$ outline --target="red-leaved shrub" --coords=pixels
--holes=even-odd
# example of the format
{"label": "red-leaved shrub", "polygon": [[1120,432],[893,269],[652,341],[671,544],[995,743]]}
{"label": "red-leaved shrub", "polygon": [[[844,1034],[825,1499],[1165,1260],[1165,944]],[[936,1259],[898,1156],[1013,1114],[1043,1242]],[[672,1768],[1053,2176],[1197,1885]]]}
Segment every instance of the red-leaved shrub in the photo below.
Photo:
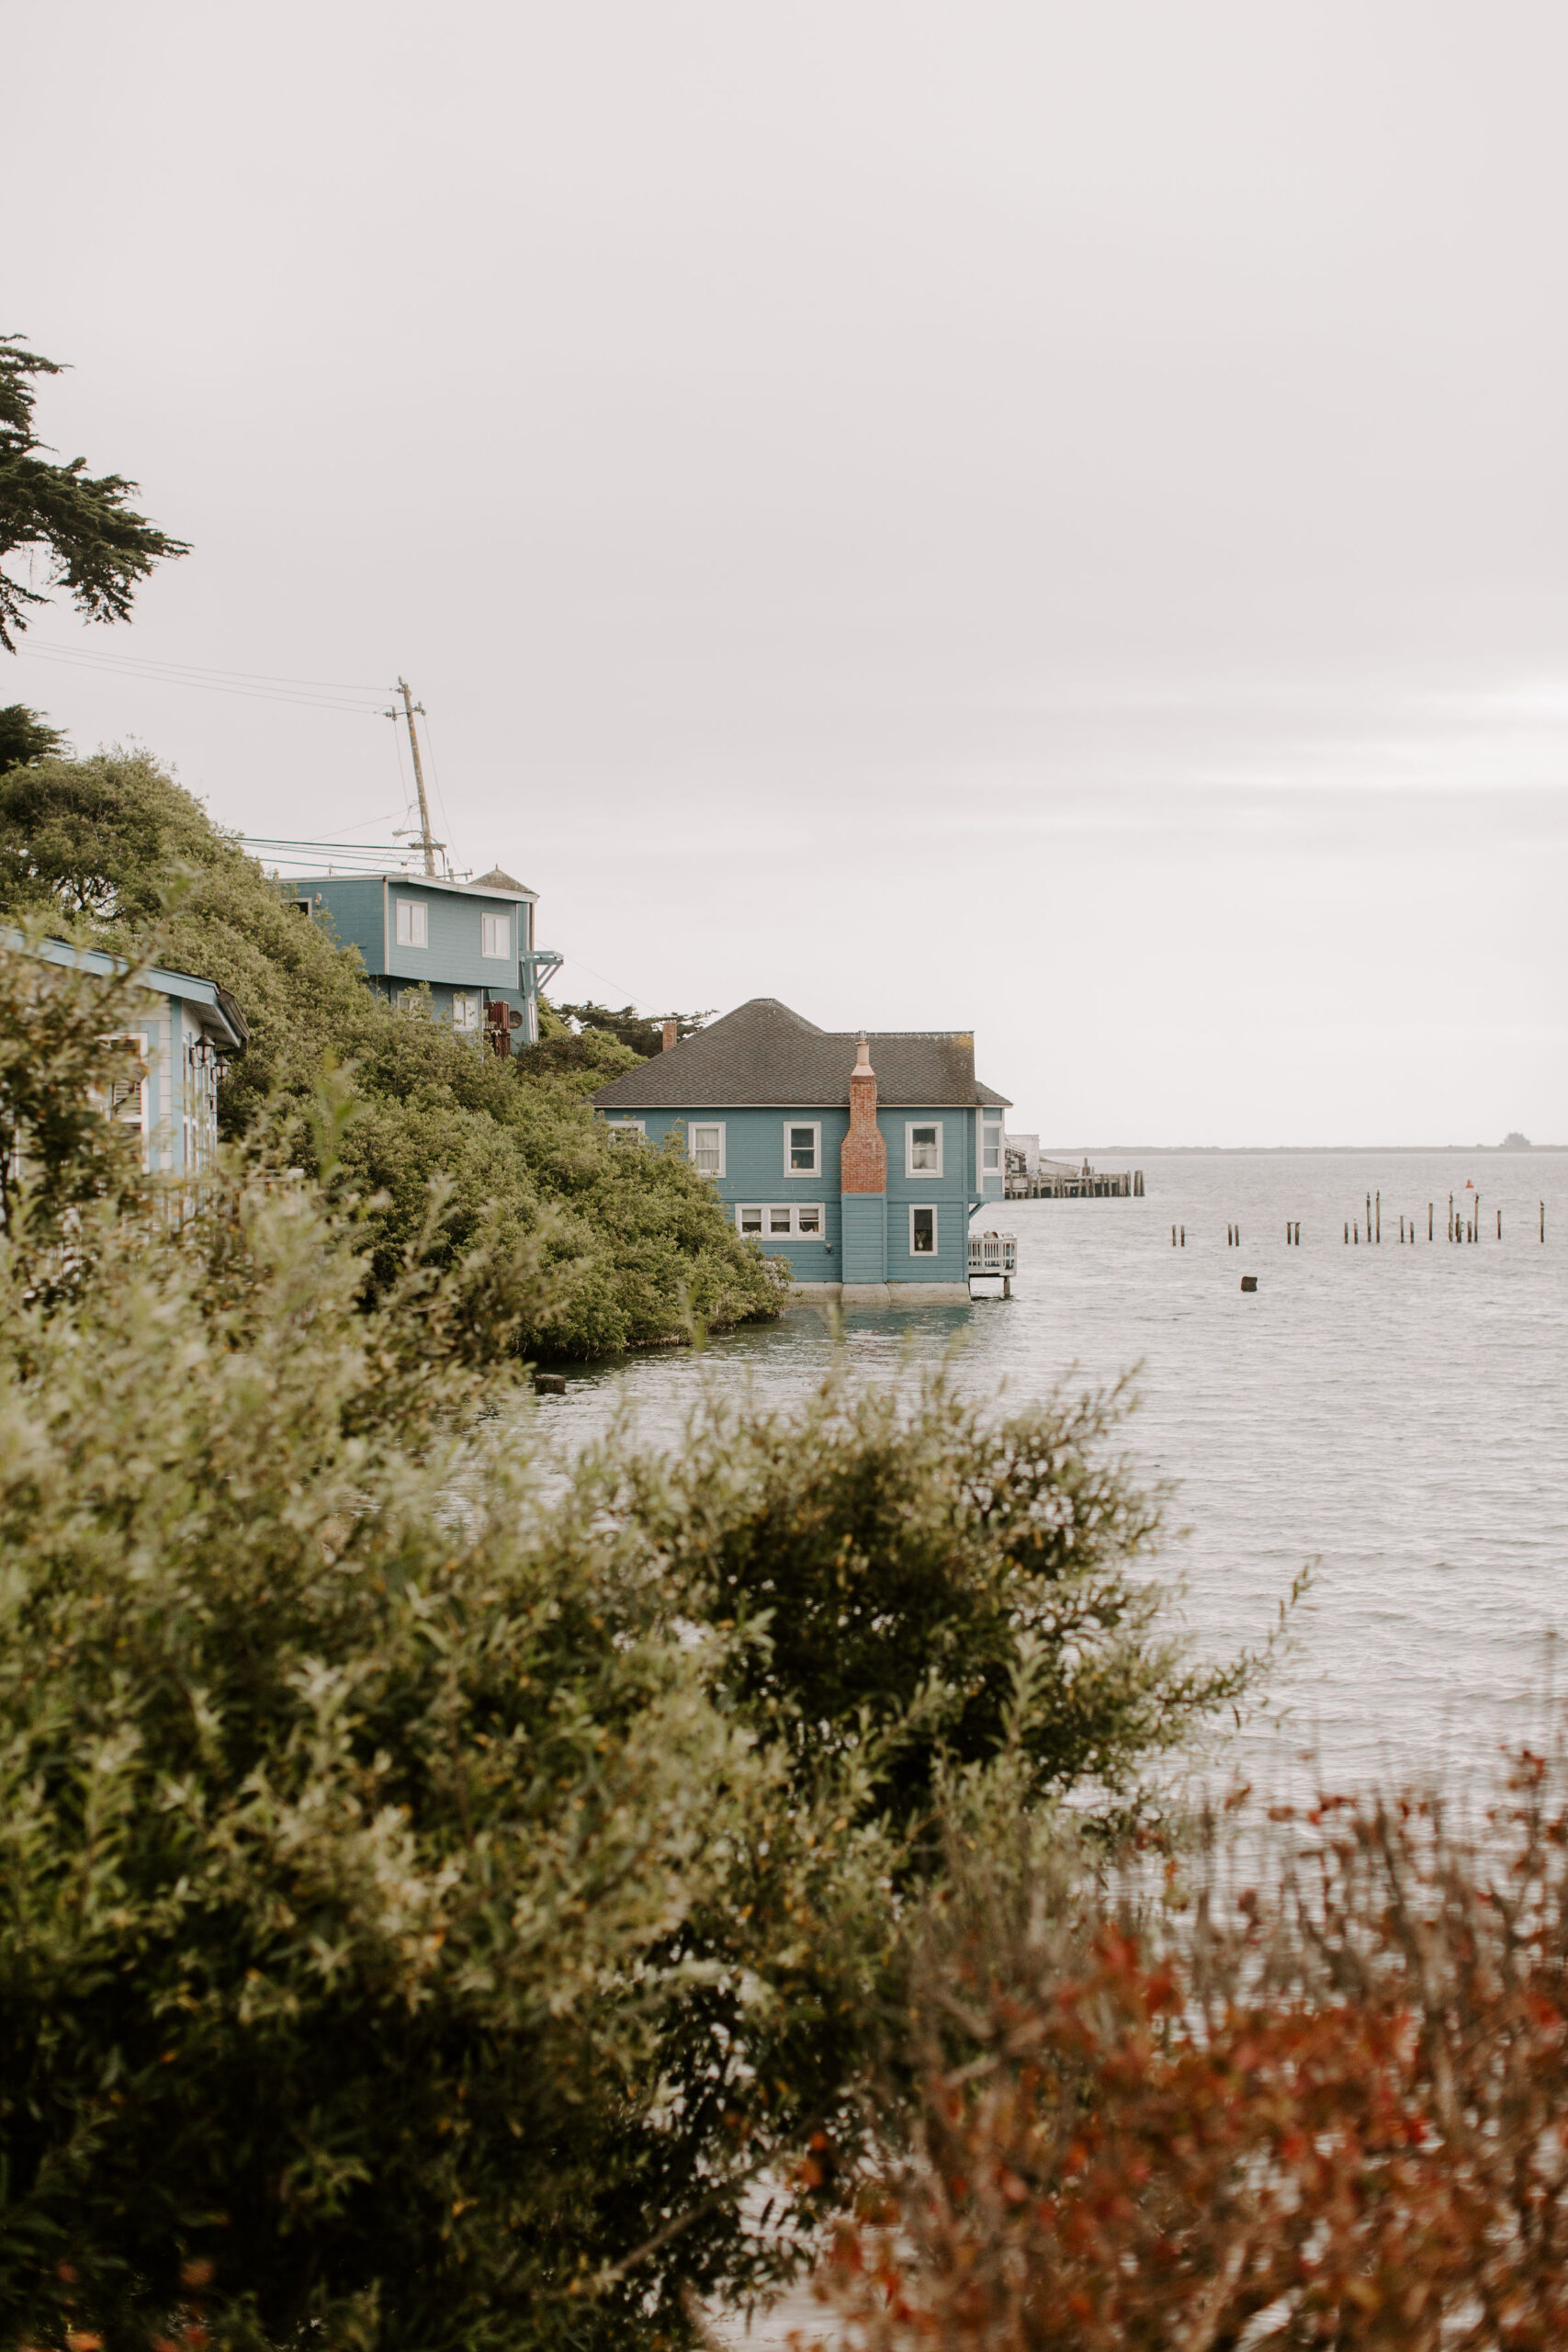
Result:
{"label": "red-leaved shrub", "polygon": [[967,1863],[957,1899],[933,1910],[914,1961],[912,2016],[920,2127],[914,2149],[865,2188],[821,2284],[842,2337],[870,2352],[1203,2352],[1276,2346],[1534,2352],[1568,2344],[1568,1794],[1560,1768],[1527,1755],[1475,1835],[1462,1838],[1437,1800],[1332,1801],[1276,1820],[1249,1886],[1237,1883],[1237,1843],[1214,1840],[1190,1875],[1172,1866],[1159,1893],[1132,1878],[1089,1894],[1065,1875]]}

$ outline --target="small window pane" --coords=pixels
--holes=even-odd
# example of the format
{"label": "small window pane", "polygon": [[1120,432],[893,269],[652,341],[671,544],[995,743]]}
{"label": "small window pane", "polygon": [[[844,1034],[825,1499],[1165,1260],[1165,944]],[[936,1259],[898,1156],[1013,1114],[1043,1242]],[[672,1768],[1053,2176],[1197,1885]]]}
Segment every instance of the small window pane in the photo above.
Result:
{"label": "small window pane", "polygon": [[507,915],[485,914],[481,916],[481,954],[488,958],[504,959],[510,956],[511,934],[511,921]]}
{"label": "small window pane", "polygon": [[743,1206],[739,1211],[739,1230],[744,1235],[761,1236],[763,1224],[763,1213],[761,1206]]}
{"label": "small window pane", "polygon": [[399,946],[423,948],[428,944],[428,910],[424,903],[400,899],[396,903],[396,936]]}
{"label": "small window pane", "polygon": [[915,1209],[912,1214],[912,1254],[935,1254],[935,1213],[931,1208]]}
{"label": "small window pane", "polygon": [[803,1235],[819,1236],[821,1231],[822,1212],[819,1205],[801,1206],[798,1212],[798,1230]]}
{"label": "small window pane", "polygon": [[768,1227],[770,1235],[788,1235],[791,1230],[791,1212],[788,1205],[770,1207],[768,1214]]}
{"label": "small window pane", "polygon": [[793,1170],[808,1173],[814,1172],[816,1164],[816,1132],[813,1126],[795,1126],[790,1129],[790,1164]]}

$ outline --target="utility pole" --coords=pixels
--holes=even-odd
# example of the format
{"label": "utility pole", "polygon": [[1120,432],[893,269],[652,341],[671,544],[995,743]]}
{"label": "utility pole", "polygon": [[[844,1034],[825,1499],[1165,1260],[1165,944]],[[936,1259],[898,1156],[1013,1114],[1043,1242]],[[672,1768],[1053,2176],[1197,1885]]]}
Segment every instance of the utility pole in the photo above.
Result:
{"label": "utility pole", "polygon": [[410,740],[421,822],[419,841],[423,849],[425,874],[434,876],[435,871],[434,852],[446,846],[433,839],[425,786],[414,719],[416,710],[423,716],[424,707],[412,703],[411,691],[406,681],[399,676],[396,688],[401,695]]}

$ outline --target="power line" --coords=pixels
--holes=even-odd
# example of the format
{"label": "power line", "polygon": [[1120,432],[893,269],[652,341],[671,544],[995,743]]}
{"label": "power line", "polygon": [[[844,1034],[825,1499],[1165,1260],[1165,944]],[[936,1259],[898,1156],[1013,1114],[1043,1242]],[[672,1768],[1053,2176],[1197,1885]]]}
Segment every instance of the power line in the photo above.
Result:
{"label": "power line", "polygon": [[[241,673],[226,680],[220,675],[182,672],[176,665],[143,663],[130,657],[99,654],[26,642],[17,649],[17,659],[30,657],[47,663],[83,668],[95,674],[161,685],[173,685],[291,706],[357,716],[383,716],[384,701],[347,701],[336,690],[284,692],[270,684],[248,682]],[[372,694],[374,689],[348,689],[347,692]]]}
{"label": "power line", "polygon": [[384,688],[357,682],[324,681],[294,677],[278,673],[251,673],[227,668],[185,662],[164,662],[150,657],[135,656],[110,649],[62,645],[57,641],[29,637],[19,650],[42,650],[63,654],[87,662],[112,662],[150,671],[176,671],[202,676],[243,681],[246,684],[296,686],[322,691],[379,695],[388,691]]}

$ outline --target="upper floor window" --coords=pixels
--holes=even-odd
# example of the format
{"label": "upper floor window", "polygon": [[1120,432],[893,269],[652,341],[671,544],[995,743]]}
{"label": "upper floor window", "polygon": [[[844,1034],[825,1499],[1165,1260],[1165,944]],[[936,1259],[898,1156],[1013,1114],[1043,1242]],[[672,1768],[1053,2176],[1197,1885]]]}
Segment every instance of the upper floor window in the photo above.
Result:
{"label": "upper floor window", "polygon": [[908,1176],[941,1176],[942,1172],[942,1125],[941,1122],[928,1123],[908,1122],[906,1126],[906,1172]]}
{"label": "upper floor window", "polygon": [[803,1124],[784,1123],[784,1174],[793,1177],[813,1177],[820,1174],[820,1123]]}
{"label": "upper floor window", "polygon": [[982,1175],[1001,1173],[1002,1168],[1003,1130],[1000,1123],[986,1120],[982,1126]]}
{"label": "upper floor window", "polygon": [[424,948],[428,946],[428,906],[423,902],[399,898],[396,902],[396,943],[400,947]]}
{"label": "upper floor window", "polygon": [[689,1130],[688,1147],[690,1158],[699,1172],[711,1177],[722,1178],[725,1173],[725,1126],[721,1124],[693,1124]]}
{"label": "upper floor window", "polygon": [[481,915],[481,955],[487,958],[508,959],[511,954],[512,923],[509,915],[486,913]]}

